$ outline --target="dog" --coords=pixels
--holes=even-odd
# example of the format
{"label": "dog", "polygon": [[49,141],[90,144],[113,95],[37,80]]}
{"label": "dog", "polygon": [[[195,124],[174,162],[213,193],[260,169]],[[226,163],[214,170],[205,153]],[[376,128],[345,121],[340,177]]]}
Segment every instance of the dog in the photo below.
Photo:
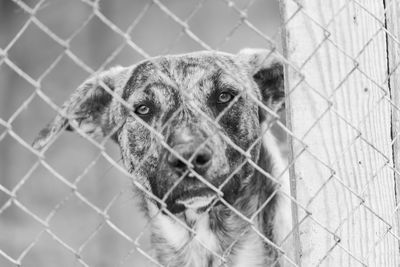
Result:
{"label": "dog", "polygon": [[32,147],[43,150],[64,129],[77,131],[84,136],[110,138],[119,145],[124,165],[141,187],[137,192],[144,212],[151,222],[151,240],[158,262],[164,266],[283,266],[290,253],[282,243],[291,229],[290,206],[281,194],[286,190],[288,178],[281,175],[283,168],[283,161],[273,136],[268,129],[282,105],[284,99],[283,64],[274,52],[264,49],[245,49],[236,54],[211,51],[204,51],[180,55],[161,56],[145,60],[131,67],[115,67],[96,75],[83,83],[62,107],[57,115],[39,134]]}

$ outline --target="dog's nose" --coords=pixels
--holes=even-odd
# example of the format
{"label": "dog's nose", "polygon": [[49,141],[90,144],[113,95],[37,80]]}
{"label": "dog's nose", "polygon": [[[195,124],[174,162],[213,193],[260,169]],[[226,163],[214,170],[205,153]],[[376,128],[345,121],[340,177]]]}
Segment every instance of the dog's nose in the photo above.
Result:
{"label": "dog's nose", "polygon": [[[186,170],[187,166],[184,162],[179,159],[175,153],[179,154],[182,157],[187,160],[189,160],[197,149],[198,146],[185,144],[180,144],[173,147],[174,153],[170,153],[168,157],[168,164],[176,171],[181,173]],[[197,151],[197,152],[191,161],[194,169],[197,173],[201,175],[205,174],[211,165],[212,154],[210,149],[204,147]]]}

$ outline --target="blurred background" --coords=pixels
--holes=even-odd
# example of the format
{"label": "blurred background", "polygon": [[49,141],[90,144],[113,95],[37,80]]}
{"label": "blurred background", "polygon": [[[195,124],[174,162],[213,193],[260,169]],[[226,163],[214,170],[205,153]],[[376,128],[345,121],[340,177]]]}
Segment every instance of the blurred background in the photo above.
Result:
{"label": "blurred background", "polygon": [[[235,53],[245,47],[270,47],[269,43],[259,33],[274,39],[279,49],[280,43],[278,2],[273,0],[159,0],[105,0],[101,1],[77,0],[22,0],[18,1],[0,0],[0,266],[16,266],[12,261],[21,261],[22,266],[82,266],[86,264],[90,266],[150,266],[151,262],[143,254],[150,253],[149,229],[137,205],[130,181],[100,153],[100,149],[78,135],[68,132],[62,134],[45,153],[45,162],[41,161],[28,147],[40,130],[57,112],[34,90],[38,88],[59,107],[69,96],[90,74],[84,65],[96,70],[117,65],[129,66],[145,58],[142,54],[134,49],[135,44],[150,56],[188,52],[206,49],[190,36],[178,21],[186,21],[192,34],[213,49]],[[120,163],[118,147],[110,143],[106,147],[107,154]],[[246,12],[250,26],[241,19],[240,12]],[[106,222],[101,214],[105,209],[112,224]],[[284,144],[284,134],[276,130],[278,139]],[[76,185],[76,193],[68,184]],[[15,201],[11,201],[11,195],[15,196]],[[98,4],[98,9],[92,7]]]}

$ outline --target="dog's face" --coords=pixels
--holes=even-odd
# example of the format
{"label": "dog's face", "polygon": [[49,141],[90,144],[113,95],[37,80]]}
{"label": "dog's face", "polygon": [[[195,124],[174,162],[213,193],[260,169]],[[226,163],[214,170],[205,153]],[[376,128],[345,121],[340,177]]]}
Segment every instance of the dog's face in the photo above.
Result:
{"label": "dog's face", "polygon": [[282,66],[273,54],[266,50],[246,50],[236,55],[214,52],[204,52],[175,56],[158,57],[144,61],[135,66],[127,68],[118,67],[105,72],[83,84],[63,107],[62,112],[69,117],[57,116],[40,134],[34,145],[37,149],[43,147],[63,128],[77,129],[91,136],[96,135],[109,136],[119,144],[126,168],[153,194],[160,199],[165,199],[168,209],[175,214],[187,208],[203,208],[209,205],[215,194],[212,186],[221,190],[226,201],[232,204],[246,181],[255,171],[253,166],[247,162],[247,156],[257,163],[260,146],[261,123],[271,115],[259,105],[260,102],[276,112],[283,95]]}

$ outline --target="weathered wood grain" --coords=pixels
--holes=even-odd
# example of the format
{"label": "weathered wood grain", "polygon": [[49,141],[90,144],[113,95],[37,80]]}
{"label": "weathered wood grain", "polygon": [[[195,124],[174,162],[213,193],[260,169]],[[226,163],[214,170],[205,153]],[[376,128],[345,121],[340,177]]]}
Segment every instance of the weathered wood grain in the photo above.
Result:
{"label": "weathered wood grain", "polygon": [[[400,237],[400,158],[400,67],[400,12],[400,2],[393,0],[391,1],[385,1],[387,28],[388,31],[387,36],[387,40],[389,71],[389,82],[392,104],[392,126],[393,158],[395,169],[395,194],[397,208],[395,212],[395,216],[397,221],[397,237]],[[400,239],[399,242],[399,249],[398,251],[400,255]]]}
{"label": "weathered wood grain", "polygon": [[285,5],[285,18],[291,18],[286,25],[286,55],[291,64],[287,66],[287,89],[292,136],[293,181],[292,188],[296,188],[297,200],[310,214],[298,205],[299,221],[307,217],[299,227],[299,235],[301,246],[299,253],[299,265],[306,266],[400,266],[395,210],[396,204],[391,130],[392,108],[387,77],[388,69],[384,5],[383,1],[369,0],[357,2],[341,0],[319,1],[315,0],[301,1],[301,7],[297,14],[291,17],[300,7],[292,0],[286,0]]}

